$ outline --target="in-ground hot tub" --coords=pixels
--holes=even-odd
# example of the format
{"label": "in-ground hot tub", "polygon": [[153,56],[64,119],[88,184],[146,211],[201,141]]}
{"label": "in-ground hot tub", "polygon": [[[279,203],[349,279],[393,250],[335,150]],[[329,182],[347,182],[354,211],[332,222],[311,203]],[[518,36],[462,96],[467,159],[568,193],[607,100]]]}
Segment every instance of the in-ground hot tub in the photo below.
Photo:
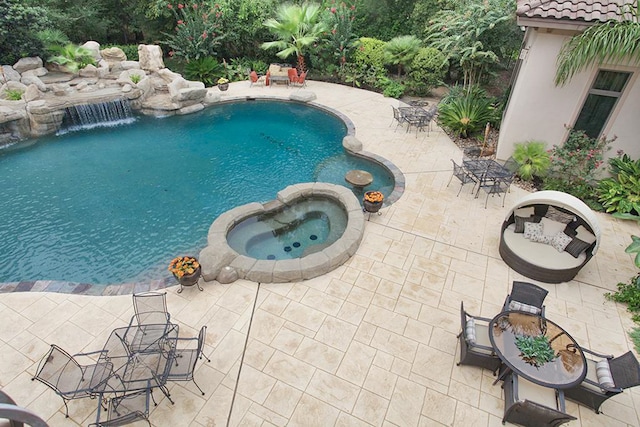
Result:
{"label": "in-ground hot tub", "polygon": [[352,191],[342,186],[325,183],[307,183],[292,185],[279,192],[275,200],[264,204],[252,203],[235,208],[220,215],[211,226],[208,235],[208,246],[199,253],[204,280],[216,280],[226,283],[241,278],[263,283],[286,282],[309,279],[326,273],[345,263],[357,250],[364,232],[364,216],[359,201]]}

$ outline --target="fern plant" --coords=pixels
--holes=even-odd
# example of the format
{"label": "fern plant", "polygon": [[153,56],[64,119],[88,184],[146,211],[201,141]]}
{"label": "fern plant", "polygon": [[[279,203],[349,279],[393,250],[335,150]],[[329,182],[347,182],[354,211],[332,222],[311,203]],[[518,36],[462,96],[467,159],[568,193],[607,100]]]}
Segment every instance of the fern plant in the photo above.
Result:
{"label": "fern plant", "polygon": [[516,144],[513,156],[519,167],[517,173],[520,178],[525,181],[530,181],[535,177],[533,176],[541,177],[545,175],[550,166],[550,157],[543,142],[533,141],[528,141],[530,142]]}
{"label": "fern plant", "polygon": [[447,128],[454,133],[464,138],[470,137],[470,135],[483,129],[487,122],[493,121],[494,117],[494,108],[490,99],[482,96],[476,96],[473,92],[456,98],[450,98],[439,106],[439,113],[438,117],[440,124]]}

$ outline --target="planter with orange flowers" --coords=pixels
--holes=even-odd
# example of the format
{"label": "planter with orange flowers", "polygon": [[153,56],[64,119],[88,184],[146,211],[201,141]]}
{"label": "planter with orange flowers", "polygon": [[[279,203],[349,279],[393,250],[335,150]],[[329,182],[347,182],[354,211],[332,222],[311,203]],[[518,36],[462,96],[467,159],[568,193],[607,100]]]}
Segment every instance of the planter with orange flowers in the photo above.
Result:
{"label": "planter with orange flowers", "polygon": [[[189,287],[197,284],[201,274],[201,267],[198,261],[195,257],[187,256],[181,256],[173,259],[170,263],[168,268],[180,284],[181,286],[177,293],[181,293],[184,287]],[[203,290],[198,284],[198,289],[202,291]]]}
{"label": "planter with orange flowers", "polygon": [[363,203],[363,208],[366,212],[373,213],[377,213],[381,208],[383,204],[384,196],[380,191],[369,191],[364,194]]}

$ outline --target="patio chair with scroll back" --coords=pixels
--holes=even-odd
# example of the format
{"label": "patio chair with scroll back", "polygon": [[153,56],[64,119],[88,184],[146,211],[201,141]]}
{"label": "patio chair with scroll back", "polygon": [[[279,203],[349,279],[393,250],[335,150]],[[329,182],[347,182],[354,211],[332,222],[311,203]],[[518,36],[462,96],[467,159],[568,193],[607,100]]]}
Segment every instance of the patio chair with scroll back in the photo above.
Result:
{"label": "patio chair with scroll back", "polygon": [[[199,334],[197,338],[177,338],[176,341],[174,357],[172,358],[170,367],[167,378],[168,381],[192,381],[201,393],[205,396],[204,392],[196,382],[194,376],[195,368],[198,360],[204,357],[209,363],[210,361],[207,357],[203,355],[203,351],[206,334],[206,326],[203,326],[200,330]],[[179,347],[180,343],[186,343],[186,347]]]}
{"label": "patio chair with scroll back", "polygon": [[503,385],[505,401],[505,406],[502,424],[507,422],[534,427],[550,426],[554,427],[577,419],[566,412],[563,392],[551,388],[538,385],[518,376],[511,372],[505,377]]}
{"label": "patio chair with scroll back", "polygon": [[488,327],[490,319],[471,315],[465,311],[463,302],[461,302],[460,312],[461,318],[461,331],[458,336],[460,343],[460,359],[457,365],[470,365],[482,367],[492,371],[495,375],[501,365],[501,361],[495,353],[490,341]]}
{"label": "patio chair with scroll back", "polygon": [[631,351],[615,358],[611,355],[605,355],[583,348],[587,362],[587,373],[583,382],[571,388],[565,390],[565,396],[569,399],[575,401],[593,409],[596,413],[600,413],[600,407],[608,399],[623,392],[624,389],[640,385],[640,366],[636,358]]}
{"label": "patio chair with scroll back", "polygon": [[36,373],[32,380],[38,380],[49,387],[62,398],[65,406],[65,417],[69,417],[67,401],[87,397],[95,397],[100,391],[100,387],[104,385],[104,381],[113,373],[113,365],[109,362],[103,362],[86,365],[80,365],[76,359],[79,356],[91,356],[104,352],[100,351],[71,355],[57,345],[53,344],[39,363]]}
{"label": "patio chair with scroll back", "polygon": [[544,318],[545,312],[545,307],[543,304],[548,292],[546,289],[534,284],[526,282],[513,281],[511,293],[507,295],[502,310],[505,311],[513,310],[531,312],[529,313],[539,314]]}

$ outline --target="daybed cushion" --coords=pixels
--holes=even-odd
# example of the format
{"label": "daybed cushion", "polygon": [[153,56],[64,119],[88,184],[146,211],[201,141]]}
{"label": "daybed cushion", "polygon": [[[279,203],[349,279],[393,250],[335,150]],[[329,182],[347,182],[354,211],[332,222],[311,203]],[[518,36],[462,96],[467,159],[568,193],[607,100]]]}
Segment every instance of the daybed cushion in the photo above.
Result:
{"label": "daybed cushion", "polygon": [[[553,246],[546,244],[534,242],[524,238],[524,234],[514,233],[515,224],[511,223],[504,231],[504,241],[506,245],[522,259],[531,264],[548,269],[552,269],[564,270],[580,266],[586,260],[586,253],[582,252],[577,258],[566,252],[559,253]],[[554,232],[551,231],[557,227],[553,224],[549,224],[549,231],[546,225],[544,228],[544,234],[555,234],[559,231],[563,230],[565,225],[561,223],[557,223],[561,227]],[[547,218],[543,218],[543,220],[552,221]]]}

